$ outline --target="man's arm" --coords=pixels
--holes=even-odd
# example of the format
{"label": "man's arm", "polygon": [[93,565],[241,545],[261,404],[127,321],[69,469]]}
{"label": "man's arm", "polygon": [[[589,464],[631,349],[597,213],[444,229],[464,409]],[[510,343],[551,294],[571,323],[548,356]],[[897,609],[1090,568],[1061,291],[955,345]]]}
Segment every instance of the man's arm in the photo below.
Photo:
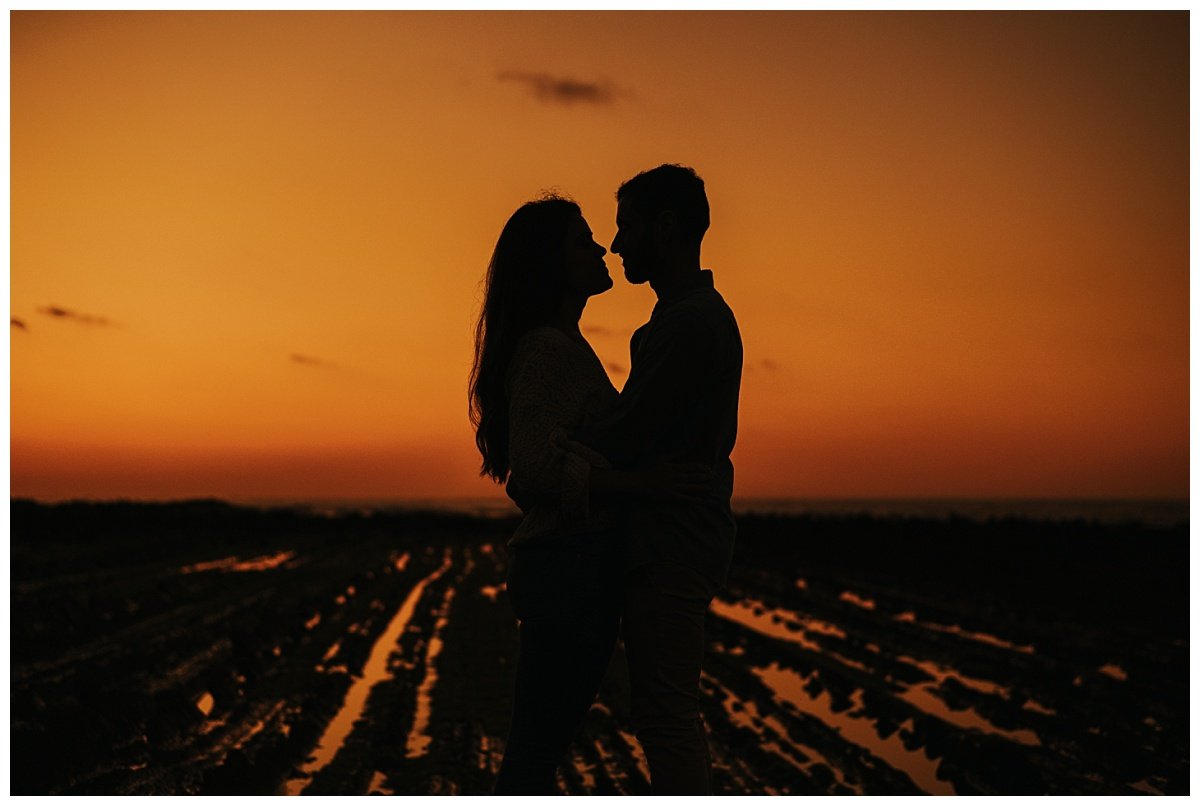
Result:
{"label": "man's arm", "polygon": [[715,341],[711,328],[695,310],[684,308],[665,312],[659,320],[635,334],[631,344],[632,357],[630,375],[613,413],[581,430],[578,438],[607,457],[614,467],[634,467],[665,459],[660,453],[663,434],[672,422],[686,415],[699,390],[703,387],[712,371]]}

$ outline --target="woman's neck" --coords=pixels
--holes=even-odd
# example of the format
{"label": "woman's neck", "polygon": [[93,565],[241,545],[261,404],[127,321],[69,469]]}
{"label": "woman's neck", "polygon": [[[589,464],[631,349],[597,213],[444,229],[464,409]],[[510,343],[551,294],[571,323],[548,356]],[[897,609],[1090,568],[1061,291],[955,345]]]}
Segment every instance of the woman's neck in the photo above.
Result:
{"label": "woman's neck", "polygon": [[547,320],[548,325],[572,336],[582,337],[579,327],[579,322],[587,299],[564,298],[556,309]]}

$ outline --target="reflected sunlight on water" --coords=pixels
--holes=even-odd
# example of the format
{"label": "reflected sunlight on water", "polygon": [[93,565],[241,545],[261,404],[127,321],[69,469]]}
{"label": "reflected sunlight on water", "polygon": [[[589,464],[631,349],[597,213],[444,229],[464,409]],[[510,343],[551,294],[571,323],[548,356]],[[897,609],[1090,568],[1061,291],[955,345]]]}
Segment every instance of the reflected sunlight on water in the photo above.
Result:
{"label": "reflected sunlight on water", "polygon": [[[845,739],[867,750],[909,776],[918,787],[931,794],[948,795],[956,794],[951,784],[937,777],[937,761],[929,759],[922,750],[908,750],[897,732],[885,738],[879,735],[874,721],[864,716],[855,716],[864,712],[861,689],[855,691],[851,697],[853,707],[847,711],[835,712],[832,696],[827,689],[815,696],[806,691],[805,685],[820,675],[817,671],[806,677],[793,670],[782,668],[775,662],[765,667],[750,670],[772,691],[777,701],[815,717],[841,733]],[[912,728],[910,719],[900,727]]]}
{"label": "reflected sunlight on water", "polygon": [[443,644],[442,634],[447,623],[451,604],[456,592],[451,586],[445,593],[432,634],[428,642],[425,663],[425,674],[417,694],[417,701],[414,722],[406,742],[406,758],[417,758],[425,755],[432,740],[426,732],[430,719],[432,707],[432,691],[438,679],[436,660],[441,651]]}
{"label": "reflected sunlight on water", "polygon": [[[285,786],[288,795],[298,795],[311,781],[316,772],[333,760],[361,715],[371,690],[378,683],[389,678],[388,661],[413,614],[425,587],[443,575],[451,567],[451,553],[447,548],[442,565],[415,585],[381,636],[375,643],[359,678],[354,681],[337,715],[332,719],[319,740],[311,757],[300,770],[301,777],[288,779]],[[332,648],[327,657],[333,654]]]}
{"label": "reflected sunlight on water", "polygon": [[236,557],[229,557],[217,560],[198,563],[180,568],[180,573],[187,574],[215,570],[231,572],[241,572],[271,570],[285,564],[295,556],[295,551],[286,551],[271,555],[266,555],[245,560],[241,560]]}

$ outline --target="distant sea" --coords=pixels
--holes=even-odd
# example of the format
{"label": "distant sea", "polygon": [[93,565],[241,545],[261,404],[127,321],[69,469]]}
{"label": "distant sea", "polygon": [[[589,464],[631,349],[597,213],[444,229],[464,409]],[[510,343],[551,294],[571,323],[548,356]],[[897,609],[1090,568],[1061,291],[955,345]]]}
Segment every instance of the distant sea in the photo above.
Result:
{"label": "distant sea", "polygon": [[[879,518],[904,517],[942,519],[957,517],[980,521],[1010,517],[1046,521],[1064,521],[1083,520],[1104,523],[1139,523],[1160,528],[1189,523],[1189,501],[1185,499],[819,499],[746,498],[733,500],[736,514],[869,516]],[[308,500],[304,501],[252,500],[235,502],[255,506],[294,506],[318,512],[339,513],[357,511],[365,514],[378,511],[433,511],[458,513],[487,518],[504,518],[519,515],[519,510],[506,498],[446,498],[440,499],[382,500]]]}

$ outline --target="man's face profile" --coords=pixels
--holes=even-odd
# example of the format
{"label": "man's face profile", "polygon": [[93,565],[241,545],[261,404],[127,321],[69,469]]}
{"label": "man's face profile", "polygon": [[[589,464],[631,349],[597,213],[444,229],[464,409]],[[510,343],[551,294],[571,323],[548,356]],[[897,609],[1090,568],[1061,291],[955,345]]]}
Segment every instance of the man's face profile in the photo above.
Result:
{"label": "man's face profile", "polygon": [[649,267],[651,247],[648,236],[649,229],[644,218],[638,214],[633,203],[627,196],[618,200],[616,221],[617,231],[610,248],[611,253],[620,255],[627,281],[633,284],[641,284],[649,279]]}

